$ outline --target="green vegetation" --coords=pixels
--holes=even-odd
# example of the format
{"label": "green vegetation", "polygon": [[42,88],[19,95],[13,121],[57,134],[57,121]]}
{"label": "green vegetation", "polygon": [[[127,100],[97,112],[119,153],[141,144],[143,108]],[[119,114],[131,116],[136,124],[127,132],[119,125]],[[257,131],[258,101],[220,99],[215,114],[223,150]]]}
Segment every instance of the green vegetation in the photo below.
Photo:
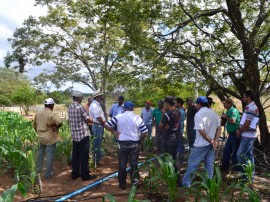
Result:
{"label": "green vegetation", "polygon": [[[26,120],[20,115],[16,113],[10,112],[0,112],[0,169],[5,173],[13,173],[15,182],[18,186],[19,190],[23,193],[26,191],[32,191],[36,182],[37,174],[35,168],[35,160],[37,152],[38,147],[38,143],[37,136],[32,126],[32,122]],[[61,139],[58,143],[57,152],[56,150],[58,159],[62,159],[63,162],[66,163],[70,162],[71,157],[72,141],[71,141],[69,128],[67,122],[64,122],[63,126],[60,130],[60,137]],[[12,188],[11,191],[16,188]]]}

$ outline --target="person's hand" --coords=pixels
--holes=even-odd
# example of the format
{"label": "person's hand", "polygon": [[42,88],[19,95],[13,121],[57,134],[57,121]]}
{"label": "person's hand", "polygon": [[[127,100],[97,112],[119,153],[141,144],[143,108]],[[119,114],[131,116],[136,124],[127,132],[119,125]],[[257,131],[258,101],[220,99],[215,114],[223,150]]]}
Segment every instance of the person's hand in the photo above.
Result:
{"label": "person's hand", "polygon": [[222,114],[221,117],[226,119],[227,117],[227,115],[226,114]]}
{"label": "person's hand", "polygon": [[241,133],[240,129],[237,129],[236,132],[237,138],[240,138],[241,137]]}
{"label": "person's hand", "polygon": [[164,128],[167,129],[169,129],[169,125],[167,123]]}
{"label": "person's hand", "polygon": [[120,134],[120,133],[116,131],[113,133],[117,139],[119,138]]}
{"label": "person's hand", "polygon": [[219,142],[214,140],[211,140],[211,145],[213,146],[214,150],[218,150],[219,144]]}

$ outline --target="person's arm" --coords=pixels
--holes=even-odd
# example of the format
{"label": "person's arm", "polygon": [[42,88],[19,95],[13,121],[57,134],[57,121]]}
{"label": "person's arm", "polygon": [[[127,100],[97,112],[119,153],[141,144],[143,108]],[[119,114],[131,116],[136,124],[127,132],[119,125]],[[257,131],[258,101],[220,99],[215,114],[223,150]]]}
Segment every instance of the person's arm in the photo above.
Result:
{"label": "person's arm", "polygon": [[80,112],[84,118],[84,119],[87,123],[91,123],[92,122],[92,118],[88,115],[88,112],[84,109],[85,108],[81,105],[79,109],[80,109]]}
{"label": "person's arm", "polygon": [[116,131],[113,127],[110,126],[106,123],[104,126],[106,130],[110,131],[118,140],[118,136],[119,138],[120,133]]}
{"label": "person's arm", "polygon": [[222,118],[224,118],[230,123],[234,124],[236,121],[237,120],[232,117],[227,116],[226,114],[222,114]]}
{"label": "person's arm", "polygon": [[161,120],[159,124],[159,128],[161,129],[164,128],[167,122],[167,120],[168,120],[166,116],[168,115],[165,115],[166,110],[164,107],[162,110],[162,116]]}
{"label": "person's arm", "polygon": [[105,124],[106,121],[102,118],[101,117],[97,117],[97,119],[102,125],[106,125]]}
{"label": "person's arm", "polygon": [[242,126],[241,128],[236,131],[237,132],[237,136],[240,137],[243,132],[247,131],[250,125],[251,121],[252,120],[246,120]]}
{"label": "person's arm", "polygon": [[37,131],[36,119],[36,115],[33,121],[33,127],[36,133]]}
{"label": "person's arm", "polygon": [[212,145],[213,145],[214,149],[217,149],[218,145],[219,138],[221,133],[221,126],[218,126],[216,130],[215,136],[214,139],[211,139],[207,134],[205,130],[199,130],[200,135],[202,135],[202,137]]}

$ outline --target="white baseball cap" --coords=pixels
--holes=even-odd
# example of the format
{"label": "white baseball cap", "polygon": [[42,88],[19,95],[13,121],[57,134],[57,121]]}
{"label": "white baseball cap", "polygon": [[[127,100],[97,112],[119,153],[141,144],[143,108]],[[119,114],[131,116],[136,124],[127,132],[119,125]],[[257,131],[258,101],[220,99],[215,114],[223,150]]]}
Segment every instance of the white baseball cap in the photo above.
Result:
{"label": "white baseball cap", "polygon": [[50,105],[55,104],[54,100],[51,98],[47,98],[44,103],[46,105]]}

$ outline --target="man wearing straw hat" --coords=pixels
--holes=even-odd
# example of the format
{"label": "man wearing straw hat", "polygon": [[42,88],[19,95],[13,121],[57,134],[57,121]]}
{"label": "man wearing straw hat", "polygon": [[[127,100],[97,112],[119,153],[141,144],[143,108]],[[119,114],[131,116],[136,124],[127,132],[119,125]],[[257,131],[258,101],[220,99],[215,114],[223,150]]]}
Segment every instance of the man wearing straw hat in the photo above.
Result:
{"label": "man wearing straw hat", "polygon": [[104,125],[106,120],[104,112],[101,104],[103,100],[103,93],[99,90],[96,91],[92,94],[93,100],[89,108],[90,114],[93,120],[93,124],[92,129],[94,137],[93,144],[93,149],[95,162],[96,164],[101,166],[105,164],[102,160],[102,150],[101,152],[102,141],[104,133]]}

